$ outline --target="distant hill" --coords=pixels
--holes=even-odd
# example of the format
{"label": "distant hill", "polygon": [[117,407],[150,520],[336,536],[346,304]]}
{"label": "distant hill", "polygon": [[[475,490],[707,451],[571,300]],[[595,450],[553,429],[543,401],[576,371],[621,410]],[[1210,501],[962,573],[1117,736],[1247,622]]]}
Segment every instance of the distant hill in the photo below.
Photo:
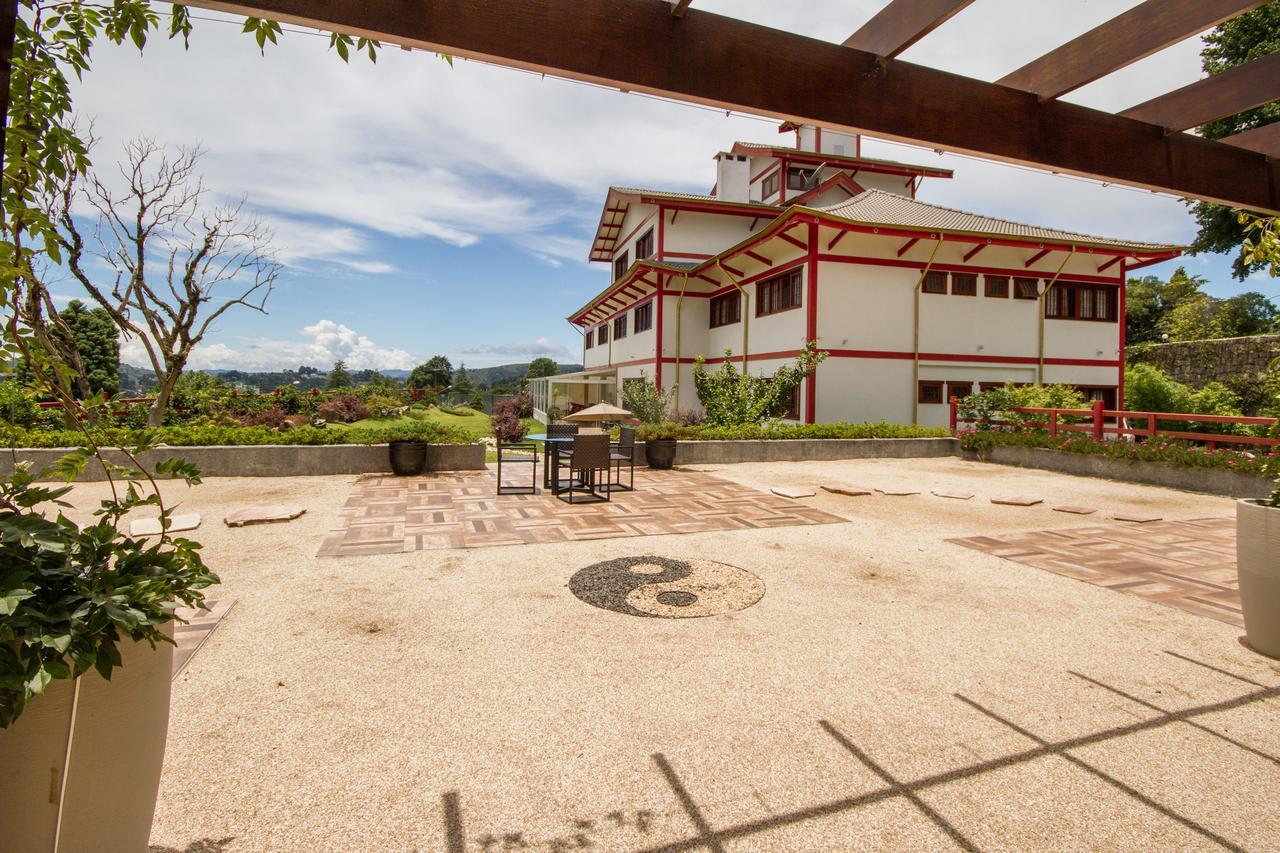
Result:
{"label": "distant hill", "polygon": [[[522,379],[526,374],[531,362],[526,362],[479,368],[466,368],[473,385],[492,385],[496,382],[501,382]],[[583,370],[582,364],[557,364],[557,374],[571,373]]]}

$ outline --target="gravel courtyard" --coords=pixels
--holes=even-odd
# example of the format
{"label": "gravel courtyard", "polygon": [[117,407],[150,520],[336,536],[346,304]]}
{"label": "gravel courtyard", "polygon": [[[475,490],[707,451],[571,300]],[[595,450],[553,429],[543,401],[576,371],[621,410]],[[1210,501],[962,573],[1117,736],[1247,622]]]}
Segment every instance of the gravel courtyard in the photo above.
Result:
{"label": "gravel courtyard", "polygon": [[[210,597],[238,602],[175,682],[168,751],[153,835],[153,850],[699,850],[1275,848],[1280,845],[1280,664],[1243,648],[1238,627],[947,542],[955,538],[1088,526],[1120,513],[1194,520],[1232,516],[1231,500],[947,459],[700,466],[698,470],[753,488],[809,485],[818,494],[799,503],[849,520],[841,523],[318,559],[355,478],[219,479],[172,495],[205,518],[195,537],[224,582]],[[627,598],[617,609],[584,600],[578,571],[610,560],[663,580],[680,560],[729,563],[763,583],[706,618],[636,618],[677,614],[678,598]],[[286,524],[230,529],[220,519],[238,505],[283,501],[302,503],[307,515]],[[840,497],[816,488],[832,482],[923,494]],[[698,568],[709,594],[747,574]],[[994,506],[988,498],[1008,494],[1045,497],[1037,507]],[[1087,505],[1099,511],[1088,519],[1051,511],[1053,504]],[[100,496],[100,484],[72,493],[81,507]],[[976,494],[968,501],[931,496],[932,489]]]}

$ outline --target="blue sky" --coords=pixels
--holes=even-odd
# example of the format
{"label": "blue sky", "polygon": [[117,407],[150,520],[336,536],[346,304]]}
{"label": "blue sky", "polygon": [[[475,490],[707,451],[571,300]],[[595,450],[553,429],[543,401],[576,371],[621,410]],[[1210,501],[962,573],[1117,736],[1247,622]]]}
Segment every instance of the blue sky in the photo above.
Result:
{"label": "blue sky", "polygon": [[[776,140],[775,123],[460,60],[451,67],[431,54],[386,47],[375,66],[360,58],[344,66],[315,34],[290,31],[264,57],[235,24],[199,19],[189,52],[160,38],[143,53],[105,44],[97,49],[95,68],[76,93],[78,107],[102,140],[94,161],[109,170],[126,139],[142,134],[166,144],[202,146],[202,169],[211,198],[240,198],[274,227],[284,269],[265,316],[244,310],[228,313],[193,360],[193,366],[266,369],[345,360],[354,367],[406,368],[438,352],[475,367],[542,356],[577,361],[580,339],[562,318],[606,284],[606,268],[585,263],[586,250],[609,183],[707,191],[713,179],[713,153],[737,139]],[[921,199],[969,210],[1092,233],[1155,241],[1186,242],[1195,234],[1191,218],[1176,199],[869,140],[863,153],[956,169],[955,180],[925,182]],[[903,58],[990,80],[1129,7],[1137,0],[1081,0],[1051,4],[986,0],[967,9],[908,52]],[[760,0],[699,0],[698,7],[834,41],[842,40],[883,5],[883,0],[814,0],[786,5]],[[1199,77],[1198,40],[1193,38],[1071,95],[1079,103],[1116,111]],[[1260,277],[1243,285],[1230,279],[1228,258],[1200,257],[1180,261],[1211,280],[1210,291],[1225,296],[1250,288],[1277,295],[1276,282]],[[67,283],[56,288],[63,298],[77,295]],[[1176,263],[1150,268],[1167,276]],[[127,344],[127,360],[144,363]]]}

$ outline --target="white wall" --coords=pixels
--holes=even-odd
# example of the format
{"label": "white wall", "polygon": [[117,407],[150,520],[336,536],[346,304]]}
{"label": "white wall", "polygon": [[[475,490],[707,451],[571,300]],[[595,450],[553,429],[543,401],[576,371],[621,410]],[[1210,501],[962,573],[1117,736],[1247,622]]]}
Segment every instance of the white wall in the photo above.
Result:
{"label": "white wall", "polygon": [[771,221],[770,213],[764,211],[758,220],[747,216],[681,212],[668,210],[666,214],[667,220],[664,233],[664,252],[696,253],[704,256],[715,254],[742,241]]}

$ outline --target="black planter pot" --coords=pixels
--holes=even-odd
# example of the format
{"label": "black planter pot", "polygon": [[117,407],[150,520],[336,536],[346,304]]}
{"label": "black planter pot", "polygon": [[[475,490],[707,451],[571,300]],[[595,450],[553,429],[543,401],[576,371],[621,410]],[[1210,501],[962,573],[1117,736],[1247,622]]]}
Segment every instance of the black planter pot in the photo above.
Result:
{"label": "black planter pot", "polygon": [[413,476],[421,473],[425,467],[427,444],[421,441],[411,440],[394,440],[389,443],[389,456],[391,468],[394,474],[398,476]]}
{"label": "black planter pot", "polygon": [[651,439],[646,441],[646,458],[649,468],[665,470],[672,468],[676,452],[677,443],[676,439]]}

